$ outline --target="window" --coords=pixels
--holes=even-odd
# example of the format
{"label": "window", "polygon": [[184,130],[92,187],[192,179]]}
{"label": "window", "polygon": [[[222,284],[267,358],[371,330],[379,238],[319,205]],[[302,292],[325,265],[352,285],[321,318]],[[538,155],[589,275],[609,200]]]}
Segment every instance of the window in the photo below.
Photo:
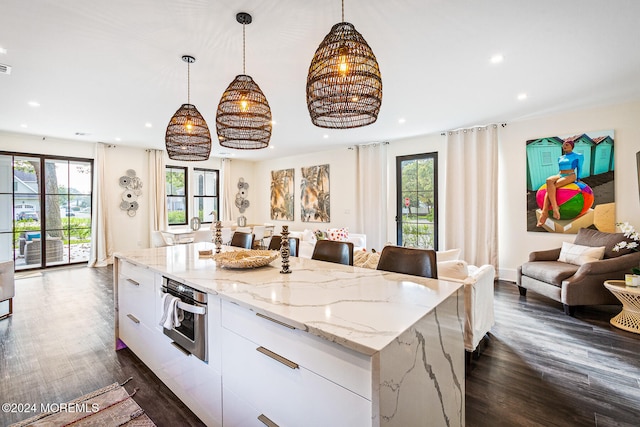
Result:
{"label": "window", "polygon": [[437,163],[437,152],[417,155],[397,157],[396,162],[398,207],[397,224],[398,222],[397,237],[398,245],[437,250],[438,246],[437,231],[438,226],[437,215],[438,209],[437,176],[438,172]]}
{"label": "window", "polygon": [[166,189],[167,205],[168,225],[186,225],[188,216],[187,207],[187,183],[186,179],[187,167],[166,166]]}
{"label": "window", "polygon": [[200,219],[202,223],[211,223],[218,220],[219,216],[219,172],[216,170],[194,168],[193,177],[193,183],[194,187],[193,196],[193,214]]}

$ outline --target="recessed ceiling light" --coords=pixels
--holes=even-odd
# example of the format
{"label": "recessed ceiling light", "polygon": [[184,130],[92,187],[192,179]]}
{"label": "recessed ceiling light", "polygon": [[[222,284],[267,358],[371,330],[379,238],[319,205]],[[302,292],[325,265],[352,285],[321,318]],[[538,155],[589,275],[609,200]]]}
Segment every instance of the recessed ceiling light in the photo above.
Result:
{"label": "recessed ceiling light", "polygon": [[523,100],[527,99],[527,94],[525,93],[520,93],[519,95],[518,93],[517,99],[519,100]]}
{"label": "recessed ceiling light", "polygon": [[7,49],[0,47],[0,54],[7,54]]}
{"label": "recessed ceiling light", "polygon": [[324,139],[328,139],[329,137],[329,135],[328,134],[324,134],[323,137]]}
{"label": "recessed ceiling light", "polygon": [[152,127],[152,124],[147,122],[146,124],[145,122],[145,127],[150,128]]}
{"label": "recessed ceiling light", "polygon": [[121,141],[121,138],[120,137],[116,137],[115,140],[115,141],[119,141],[117,142]]}
{"label": "recessed ceiling light", "polygon": [[504,56],[501,54],[495,54],[490,58],[490,62],[493,64],[497,64],[503,62],[504,60]]}
{"label": "recessed ceiling light", "polygon": [[401,117],[398,121],[399,124],[404,124],[406,121],[406,119],[402,118]]}
{"label": "recessed ceiling light", "polygon": [[275,148],[272,144],[271,146],[270,144],[269,149],[274,149]]}
{"label": "recessed ceiling light", "polygon": [[41,105],[38,102],[34,101],[29,101],[28,104],[29,106],[34,107],[38,107]]}
{"label": "recessed ceiling light", "polygon": [[28,126],[28,125],[23,123],[23,124],[20,125],[21,128],[27,128]]}

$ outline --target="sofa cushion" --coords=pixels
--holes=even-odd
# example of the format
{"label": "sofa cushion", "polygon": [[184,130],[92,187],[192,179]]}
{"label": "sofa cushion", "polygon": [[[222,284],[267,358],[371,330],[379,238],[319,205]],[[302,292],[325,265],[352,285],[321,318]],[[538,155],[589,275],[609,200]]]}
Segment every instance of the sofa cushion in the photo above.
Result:
{"label": "sofa cushion", "polygon": [[521,267],[522,275],[547,283],[560,287],[563,280],[567,279],[575,274],[580,267],[576,265],[557,261],[537,261],[524,263]]}
{"label": "sofa cushion", "polygon": [[437,267],[438,277],[443,279],[448,278],[454,279],[463,280],[468,276],[468,267],[466,261],[462,260],[451,260],[447,261],[437,261]]}
{"label": "sofa cushion", "polygon": [[615,233],[599,232],[601,231],[585,228],[580,228],[574,242],[574,243],[578,245],[595,247],[600,246],[605,246],[604,259],[617,257],[632,252],[628,249],[623,249],[617,252],[613,252],[613,247],[618,243],[626,239],[623,233]]}
{"label": "sofa cushion", "polygon": [[307,229],[305,229],[302,233],[302,241],[314,242],[318,239],[317,238],[313,230]]}
{"label": "sofa cushion", "polygon": [[602,259],[604,255],[605,247],[601,246],[595,247],[578,245],[567,242],[563,242],[558,261],[577,265],[581,265],[588,262],[597,261]]}
{"label": "sofa cushion", "polygon": [[461,252],[460,248],[456,249],[452,249],[443,251],[437,251],[436,254],[436,258],[438,262],[443,261],[445,261],[458,260]]}

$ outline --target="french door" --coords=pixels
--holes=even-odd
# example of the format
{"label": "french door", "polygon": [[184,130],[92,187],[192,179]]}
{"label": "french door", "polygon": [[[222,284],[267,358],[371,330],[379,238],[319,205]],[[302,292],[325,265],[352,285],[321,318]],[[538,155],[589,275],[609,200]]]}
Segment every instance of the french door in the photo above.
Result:
{"label": "french door", "polygon": [[92,160],[26,154],[8,153],[0,155],[0,244],[0,259],[14,259],[16,270],[30,269],[85,262],[89,259],[91,240],[91,207],[93,172]]}
{"label": "french door", "polygon": [[438,217],[437,153],[428,153],[408,156],[401,156],[396,158],[397,206],[397,239],[398,245],[412,247],[430,249],[438,249],[437,229]]}

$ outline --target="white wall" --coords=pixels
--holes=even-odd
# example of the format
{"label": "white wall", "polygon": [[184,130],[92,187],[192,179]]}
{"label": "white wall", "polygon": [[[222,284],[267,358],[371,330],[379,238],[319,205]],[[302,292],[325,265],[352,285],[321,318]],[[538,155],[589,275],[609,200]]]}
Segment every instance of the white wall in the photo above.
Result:
{"label": "white wall", "polygon": [[636,152],[640,151],[640,128],[637,121],[640,116],[640,101],[514,122],[501,130],[499,146],[499,249],[499,274],[501,278],[515,281],[517,267],[527,260],[531,251],[560,247],[563,241],[573,241],[576,236],[550,233],[527,232],[526,215],[526,141],[540,137],[582,133],[592,131],[614,129],[615,187],[616,221],[628,221],[640,230],[640,202],[636,161]]}

